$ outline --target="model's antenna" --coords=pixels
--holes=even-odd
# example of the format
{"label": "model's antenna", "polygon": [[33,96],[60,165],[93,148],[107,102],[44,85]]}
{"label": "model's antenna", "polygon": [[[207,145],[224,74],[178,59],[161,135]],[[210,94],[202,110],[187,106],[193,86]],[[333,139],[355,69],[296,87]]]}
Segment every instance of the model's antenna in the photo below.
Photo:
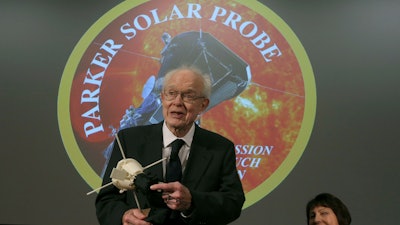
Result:
{"label": "model's antenna", "polygon": [[120,142],[119,138],[117,133],[115,133],[115,137],[117,141],[120,151],[122,155],[123,159],[126,159],[125,155]]}
{"label": "model's antenna", "polygon": [[168,158],[164,158],[162,159],[161,159],[148,165],[143,168],[143,170],[144,170],[153,166],[167,159]]}
{"label": "model's antenna", "polygon": [[106,187],[114,183],[112,182],[110,182],[102,186],[91,191],[86,194],[87,195],[89,195],[98,191],[101,190],[101,189]]}

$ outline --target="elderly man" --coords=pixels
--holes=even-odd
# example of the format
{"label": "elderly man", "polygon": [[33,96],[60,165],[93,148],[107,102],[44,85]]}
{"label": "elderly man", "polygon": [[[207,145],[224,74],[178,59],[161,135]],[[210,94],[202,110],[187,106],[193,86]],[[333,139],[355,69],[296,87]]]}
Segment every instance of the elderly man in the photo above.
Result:
{"label": "elderly man", "polygon": [[[134,127],[121,130],[118,134],[119,140],[127,158],[133,158],[143,165],[148,165],[162,158],[167,158],[169,160],[145,170],[147,174],[156,178],[157,182],[150,183],[149,190],[138,194],[140,206],[144,208],[151,208],[149,214],[145,213],[136,203],[134,194],[130,191],[122,193],[115,186],[109,186],[101,190],[96,199],[96,210],[99,222],[103,225],[131,224],[140,225],[160,224],[167,225],[194,224],[206,224],[221,225],[230,223],[240,216],[242,207],[245,200],[243,189],[236,169],[234,145],[230,140],[218,134],[199,127],[195,122],[198,117],[208,107],[211,88],[210,78],[194,67],[181,67],[168,72],[165,76],[161,93],[164,121],[158,124]],[[114,144],[113,152],[104,177],[103,184],[109,183],[111,171],[122,158],[118,145]],[[177,142],[182,142],[177,148],[170,146]]]}

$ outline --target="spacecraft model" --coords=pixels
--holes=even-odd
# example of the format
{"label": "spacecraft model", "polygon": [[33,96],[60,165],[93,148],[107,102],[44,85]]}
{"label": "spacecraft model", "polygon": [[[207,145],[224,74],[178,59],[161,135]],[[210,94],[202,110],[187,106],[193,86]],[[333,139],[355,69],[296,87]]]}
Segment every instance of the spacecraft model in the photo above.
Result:
{"label": "spacecraft model", "polygon": [[141,187],[143,186],[148,187],[148,185],[142,185],[138,186],[135,181],[138,176],[144,174],[144,170],[153,166],[167,159],[164,158],[144,167],[137,161],[132,158],[126,158],[120,142],[117,134],[115,134],[115,137],[119,146],[123,159],[118,162],[116,168],[113,168],[110,177],[112,181],[106,184],[87,193],[89,195],[98,191],[108,186],[113,185],[119,189],[121,194],[126,191],[132,190],[134,194],[135,200],[139,210],[142,210],[139,203],[136,193],[136,189],[139,188],[146,189]]}

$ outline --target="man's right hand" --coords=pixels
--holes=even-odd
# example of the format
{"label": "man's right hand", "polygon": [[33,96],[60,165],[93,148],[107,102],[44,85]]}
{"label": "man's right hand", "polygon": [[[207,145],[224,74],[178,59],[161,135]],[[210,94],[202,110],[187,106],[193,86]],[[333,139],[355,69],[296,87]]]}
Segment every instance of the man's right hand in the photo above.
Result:
{"label": "man's right hand", "polygon": [[145,212],[143,212],[138,209],[134,208],[135,209],[131,209],[125,212],[122,218],[122,224],[125,225],[150,225],[152,224],[144,220],[145,219],[147,218],[147,213]]}

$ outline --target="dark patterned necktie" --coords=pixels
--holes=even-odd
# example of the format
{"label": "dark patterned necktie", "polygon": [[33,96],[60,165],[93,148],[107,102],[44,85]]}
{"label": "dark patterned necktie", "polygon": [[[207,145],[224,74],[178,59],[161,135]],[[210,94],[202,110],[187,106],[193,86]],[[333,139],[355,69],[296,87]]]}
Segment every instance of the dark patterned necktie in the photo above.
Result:
{"label": "dark patterned necktie", "polygon": [[172,147],[170,158],[166,168],[166,181],[169,182],[180,181],[182,177],[182,168],[179,156],[178,154],[184,142],[182,139],[177,139],[171,143],[171,149]]}

